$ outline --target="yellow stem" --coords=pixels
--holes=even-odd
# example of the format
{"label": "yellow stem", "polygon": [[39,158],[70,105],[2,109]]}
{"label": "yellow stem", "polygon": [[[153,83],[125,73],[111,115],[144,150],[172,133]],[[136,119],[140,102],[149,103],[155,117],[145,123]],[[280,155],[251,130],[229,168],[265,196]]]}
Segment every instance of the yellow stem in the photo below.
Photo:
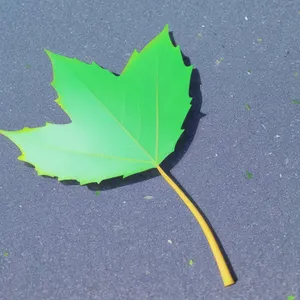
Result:
{"label": "yellow stem", "polygon": [[156,166],[158,170],[163,177],[176,192],[186,205],[192,213],[198,222],[203,231],[206,238],[214,256],[222,278],[224,286],[229,286],[235,283],[234,279],[233,279],[229,269],[222,253],[213,233],[204,218],[196,207],[192,202],[184,193],[172,179],[166,174],[160,166]]}

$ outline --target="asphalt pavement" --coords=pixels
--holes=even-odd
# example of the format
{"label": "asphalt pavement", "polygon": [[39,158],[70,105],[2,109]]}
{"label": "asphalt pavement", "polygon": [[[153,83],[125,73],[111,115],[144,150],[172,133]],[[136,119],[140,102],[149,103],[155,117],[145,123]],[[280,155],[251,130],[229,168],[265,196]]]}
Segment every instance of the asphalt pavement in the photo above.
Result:
{"label": "asphalt pavement", "polygon": [[0,129],[12,130],[42,126],[47,122],[63,124],[69,122],[69,118],[54,101],[57,95],[50,84],[53,78],[51,64],[44,49],[69,57],[74,57],[89,63],[93,61],[116,74],[121,73],[134,49],[140,50],[168,24],[175,42],[179,44],[185,57],[195,68],[191,84],[193,108],[185,124],[187,131],[174,153],[163,166],[182,186],[205,214],[222,244],[237,279],[237,283],[224,289],[216,264],[203,233],[194,218],[176,194],[157,172],[149,172],[124,180],[116,179],[101,185],[81,186],[72,182],[62,183],[50,178],[38,176],[35,170],[17,159],[20,154],[19,148],[0,134],[0,300],[7,300],[174,300],[286,300],[290,294],[300,298],[300,34],[300,2],[295,0],[251,1],[241,0],[217,1],[177,0],[155,1],[130,1],[0,0]]}

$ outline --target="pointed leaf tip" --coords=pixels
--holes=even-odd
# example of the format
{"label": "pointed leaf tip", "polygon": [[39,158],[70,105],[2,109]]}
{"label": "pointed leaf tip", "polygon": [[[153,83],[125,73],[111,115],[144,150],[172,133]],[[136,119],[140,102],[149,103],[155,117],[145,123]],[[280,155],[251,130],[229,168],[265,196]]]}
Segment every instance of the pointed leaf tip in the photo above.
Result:
{"label": "pointed leaf tip", "polygon": [[49,51],[51,50],[45,49],[44,50],[48,57],[52,65],[53,65],[53,60],[55,56],[57,56],[57,54],[54,54],[56,53]]}
{"label": "pointed leaf tip", "polygon": [[44,49],[45,53],[47,54],[50,59],[51,57],[51,55],[52,57],[54,53],[49,50],[45,48]]}
{"label": "pointed leaf tip", "polygon": [[18,160],[23,161],[25,160],[25,157],[23,153],[21,155],[17,157]]}
{"label": "pointed leaf tip", "polygon": [[44,50],[48,56],[51,62],[53,62],[53,59],[56,58],[66,58],[65,56],[55,53],[47,49],[44,49]]}

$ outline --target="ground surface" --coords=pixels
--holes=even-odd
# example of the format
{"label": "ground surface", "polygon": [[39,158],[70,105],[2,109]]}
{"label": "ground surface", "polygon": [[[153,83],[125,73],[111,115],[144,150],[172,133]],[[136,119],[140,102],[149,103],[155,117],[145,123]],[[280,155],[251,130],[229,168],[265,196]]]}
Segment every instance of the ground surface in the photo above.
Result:
{"label": "ground surface", "polygon": [[[41,126],[46,122],[66,123],[69,119],[55,103],[56,94],[50,85],[53,70],[43,48],[88,62],[94,61],[117,74],[121,72],[134,48],[141,50],[168,23],[175,40],[201,75],[202,113],[207,115],[201,118],[190,146],[170,171],[206,214],[223,245],[238,279],[236,284],[228,288],[224,288],[208,245],[197,223],[178,197],[159,176],[109,189],[109,185],[98,195],[91,189],[74,185],[64,185],[54,179],[39,177],[34,170],[16,159],[20,152],[5,136],[0,136],[0,202],[0,299],[61,300],[177,299],[284,300],[290,295],[300,296],[300,139],[300,106],[291,101],[300,98],[300,1],[177,1],[117,1],[34,1],[2,0],[0,6],[0,128],[12,130]],[[189,125],[197,122],[198,115],[195,111]],[[254,174],[252,179],[247,179],[246,170]]]}

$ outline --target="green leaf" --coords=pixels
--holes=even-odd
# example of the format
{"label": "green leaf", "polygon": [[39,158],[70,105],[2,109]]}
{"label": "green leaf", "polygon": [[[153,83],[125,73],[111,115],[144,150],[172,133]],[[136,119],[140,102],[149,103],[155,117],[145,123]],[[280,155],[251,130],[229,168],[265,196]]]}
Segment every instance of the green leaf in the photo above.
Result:
{"label": "green leaf", "polygon": [[100,191],[96,191],[95,193],[96,195],[100,195]]}
{"label": "green leaf", "polygon": [[253,178],[253,174],[251,172],[247,171],[246,170],[246,175],[247,179],[252,179]]}
{"label": "green leaf", "polygon": [[94,63],[87,64],[75,59],[68,58],[45,50],[53,64],[54,78],[52,84],[59,96],[56,101],[68,115],[72,122],[68,124],[56,124],[46,123],[45,127],[33,128],[27,128],[17,131],[0,131],[20,148],[22,154],[18,159],[32,164],[39,175],[45,175],[58,178],[58,180],[77,180],[81,184],[85,184],[119,176],[127,176],[156,167],[173,151],[177,142],[183,131],[182,124],[190,108],[189,85],[193,66],[185,67],[179,46],[174,47],[170,38],[167,25],[161,33],[155,38],[139,53],[135,50],[121,75],[117,76]]}
{"label": "green leaf", "polygon": [[10,254],[8,252],[4,252],[3,256],[6,257]]}
{"label": "green leaf", "polygon": [[251,107],[247,104],[245,104],[246,109],[249,111],[251,110]]}
{"label": "green leaf", "polygon": [[258,38],[257,40],[258,42],[262,42],[262,38]]}
{"label": "green leaf", "polygon": [[292,296],[288,296],[287,300],[292,300],[296,299],[296,297],[291,295]]}
{"label": "green leaf", "polygon": [[300,104],[300,100],[297,100],[295,99],[291,101],[293,102],[291,103],[296,104]]}
{"label": "green leaf", "polygon": [[168,174],[160,167],[160,163],[173,151],[177,142],[183,131],[182,124],[190,108],[189,86],[193,66],[185,66],[179,46],[174,47],[171,41],[167,25],[160,34],[149,43],[140,53],[135,50],[123,72],[118,76],[100,67],[94,62],[87,64],[75,59],[68,58],[45,50],[52,62],[54,77],[52,84],[59,96],[56,101],[72,120],[67,124],[54,124],[48,123],[43,127],[27,128],[17,131],[0,130],[1,133],[7,137],[19,147],[22,153],[18,158],[34,166],[38,174],[56,177],[60,180],[76,180],[82,185],[120,176],[124,177],[154,168],[156,168],[193,214],[204,232],[212,251],[225,286],[233,285],[235,281],[211,229],[198,209]]}
{"label": "green leaf", "polygon": [[193,264],[194,263],[192,259],[189,260],[189,265],[192,266]]}

